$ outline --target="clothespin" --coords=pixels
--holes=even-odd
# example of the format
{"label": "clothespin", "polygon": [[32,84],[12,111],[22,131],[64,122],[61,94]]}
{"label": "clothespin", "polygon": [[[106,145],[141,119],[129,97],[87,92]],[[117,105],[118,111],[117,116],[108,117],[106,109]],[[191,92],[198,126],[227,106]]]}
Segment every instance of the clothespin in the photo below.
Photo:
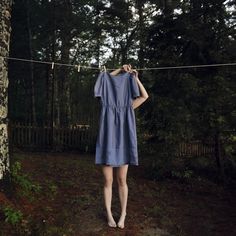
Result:
{"label": "clothespin", "polygon": [[99,70],[100,68],[100,72],[102,72],[102,68],[99,61],[98,66]]}
{"label": "clothespin", "polygon": [[104,64],[103,67],[104,72],[106,72],[106,66]]}
{"label": "clothespin", "polygon": [[54,62],[52,62],[51,69],[54,69]]}
{"label": "clothespin", "polygon": [[100,71],[101,73],[104,69],[104,67],[99,64]]}
{"label": "clothespin", "polygon": [[80,65],[77,66],[77,71],[80,72]]}
{"label": "clothespin", "polygon": [[106,72],[106,66],[104,65],[100,67],[100,71],[102,72],[102,71]]}

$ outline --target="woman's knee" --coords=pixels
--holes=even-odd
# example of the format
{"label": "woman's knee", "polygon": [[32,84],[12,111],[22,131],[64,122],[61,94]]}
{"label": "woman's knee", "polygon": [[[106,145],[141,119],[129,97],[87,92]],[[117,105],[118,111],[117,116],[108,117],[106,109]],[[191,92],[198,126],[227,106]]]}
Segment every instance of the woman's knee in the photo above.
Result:
{"label": "woman's knee", "polygon": [[104,186],[106,187],[110,187],[112,185],[113,181],[113,168],[110,166],[104,165],[102,171],[103,169],[104,179]]}
{"label": "woman's knee", "polygon": [[104,185],[105,187],[109,187],[112,186],[113,180],[113,178],[105,178]]}
{"label": "woman's knee", "polygon": [[117,177],[117,182],[119,186],[126,186],[127,184],[126,178],[124,177]]}

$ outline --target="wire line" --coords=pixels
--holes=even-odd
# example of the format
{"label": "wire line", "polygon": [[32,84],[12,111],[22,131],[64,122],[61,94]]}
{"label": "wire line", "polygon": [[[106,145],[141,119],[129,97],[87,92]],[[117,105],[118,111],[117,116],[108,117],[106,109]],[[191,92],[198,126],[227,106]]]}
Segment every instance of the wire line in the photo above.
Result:
{"label": "wire line", "polygon": [[[211,67],[230,66],[236,66],[236,62],[232,63],[228,63],[210,64],[190,65],[180,66],[172,66],[160,67],[142,68],[135,68],[135,70],[140,71],[156,70],[173,69],[179,69],[192,68]],[[37,63],[53,65],[65,66],[69,67],[73,67],[77,68],[78,66],[81,68],[89,69],[100,70],[103,68],[87,66],[83,66],[79,64],[70,64],[54,62],[45,61],[33,60],[21,58],[9,57],[0,56],[1,57],[10,60],[21,61],[26,62]],[[110,68],[106,68],[106,70],[116,70],[117,68],[116,69]]]}

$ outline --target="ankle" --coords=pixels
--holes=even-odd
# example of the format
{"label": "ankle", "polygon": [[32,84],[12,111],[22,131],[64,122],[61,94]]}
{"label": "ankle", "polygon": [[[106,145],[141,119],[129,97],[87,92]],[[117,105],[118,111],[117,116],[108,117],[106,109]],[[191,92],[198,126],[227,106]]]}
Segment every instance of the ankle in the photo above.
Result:
{"label": "ankle", "polygon": [[111,211],[107,211],[107,215],[110,216],[112,216],[112,212]]}

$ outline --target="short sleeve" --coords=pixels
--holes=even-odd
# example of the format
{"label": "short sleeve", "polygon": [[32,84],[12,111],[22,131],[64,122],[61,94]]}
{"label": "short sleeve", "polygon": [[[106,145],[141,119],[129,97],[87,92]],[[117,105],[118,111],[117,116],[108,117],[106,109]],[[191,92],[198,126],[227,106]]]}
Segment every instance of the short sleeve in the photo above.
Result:
{"label": "short sleeve", "polygon": [[140,93],[138,84],[135,78],[134,74],[131,74],[130,78],[131,84],[131,92],[132,98],[135,98],[140,96]]}
{"label": "short sleeve", "polygon": [[94,97],[102,97],[103,90],[104,84],[104,74],[103,72],[99,72],[101,73],[99,74],[94,87]]}

